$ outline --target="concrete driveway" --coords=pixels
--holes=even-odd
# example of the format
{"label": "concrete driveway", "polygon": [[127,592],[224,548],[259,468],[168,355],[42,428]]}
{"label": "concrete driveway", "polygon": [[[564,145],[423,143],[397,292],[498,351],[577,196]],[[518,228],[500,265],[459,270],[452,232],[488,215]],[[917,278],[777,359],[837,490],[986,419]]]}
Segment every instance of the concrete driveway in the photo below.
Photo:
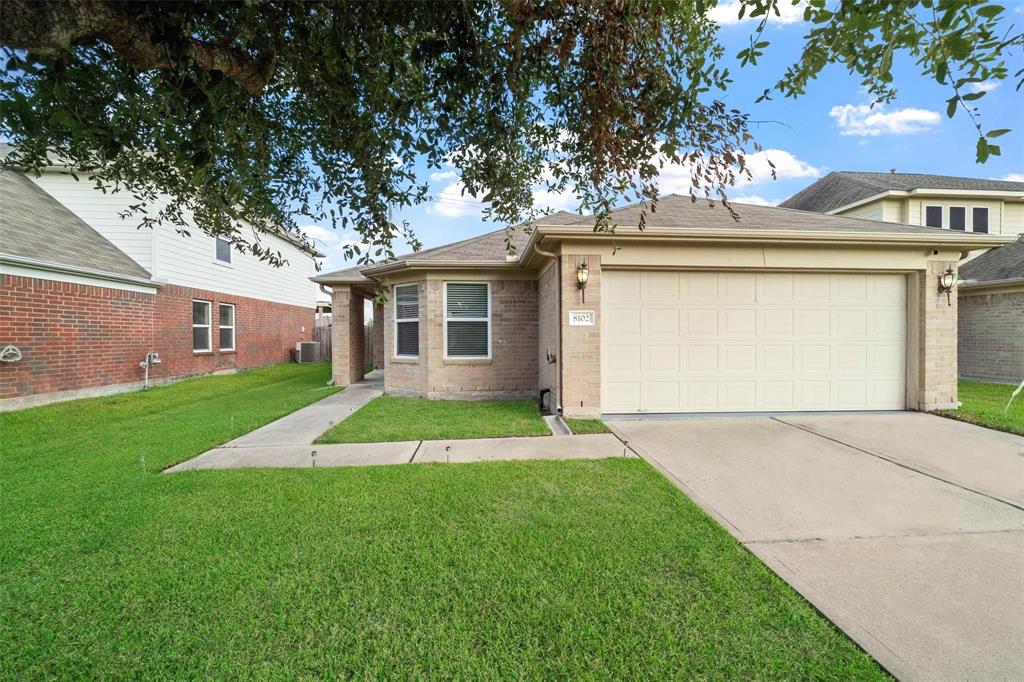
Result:
{"label": "concrete driveway", "polygon": [[1024,680],[1024,438],[919,413],[879,414],[677,419],[610,422],[616,432],[897,677],[904,679]]}

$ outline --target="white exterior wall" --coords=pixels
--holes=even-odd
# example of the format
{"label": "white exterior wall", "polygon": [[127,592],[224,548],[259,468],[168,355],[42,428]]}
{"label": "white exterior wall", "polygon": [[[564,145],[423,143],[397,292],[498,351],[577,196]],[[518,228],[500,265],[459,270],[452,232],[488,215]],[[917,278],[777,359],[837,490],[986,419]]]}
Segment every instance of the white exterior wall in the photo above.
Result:
{"label": "white exterior wall", "polygon": [[187,287],[198,288],[286,304],[314,307],[320,293],[316,284],[308,279],[317,273],[314,260],[287,240],[273,235],[263,235],[264,243],[273,250],[280,251],[289,265],[275,268],[251,255],[233,251],[231,266],[217,262],[214,255],[215,241],[196,227],[188,237],[177,233],[172,226],[164,225],[151,229],[137,227],[141,218],[134,217],[123,219],[119,216],[136,201],[129,192],[103,193],[85,178],[76,181],[72,176],[56,171],[49,171],[32,180],[151,273],[155,280]]}

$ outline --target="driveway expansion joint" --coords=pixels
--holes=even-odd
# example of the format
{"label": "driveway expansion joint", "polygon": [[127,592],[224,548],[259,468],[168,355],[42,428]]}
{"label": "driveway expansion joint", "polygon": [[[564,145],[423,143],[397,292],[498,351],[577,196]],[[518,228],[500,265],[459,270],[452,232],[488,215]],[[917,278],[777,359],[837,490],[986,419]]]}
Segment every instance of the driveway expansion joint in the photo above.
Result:
{"label": "driveway expansion joint", "polygon": [[1024,505],[969,487],[927,471],[921,469],[874,451],[856,446],[842,440],[819,432],[812,428],[790,422],[779,416],[772,416],[771,419],[787,426],[794,428],[862,453],[890,463],[912,472],[958,488],[967,492],[979,495],[993,501],[1024,511]]}

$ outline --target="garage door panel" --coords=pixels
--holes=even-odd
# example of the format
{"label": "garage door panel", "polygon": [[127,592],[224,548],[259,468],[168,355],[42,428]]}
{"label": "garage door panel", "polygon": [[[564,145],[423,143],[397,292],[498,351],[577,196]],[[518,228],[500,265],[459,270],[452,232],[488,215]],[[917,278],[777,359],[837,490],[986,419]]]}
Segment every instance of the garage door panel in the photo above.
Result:
{"label": "garage door panel", "polygon": [[902,275],[793,273],[629,272],[611,270],[603,273],[603,409],[607,412],[674,412],[875,409],[902,409],[904,401],[905,341],[905,279]]}

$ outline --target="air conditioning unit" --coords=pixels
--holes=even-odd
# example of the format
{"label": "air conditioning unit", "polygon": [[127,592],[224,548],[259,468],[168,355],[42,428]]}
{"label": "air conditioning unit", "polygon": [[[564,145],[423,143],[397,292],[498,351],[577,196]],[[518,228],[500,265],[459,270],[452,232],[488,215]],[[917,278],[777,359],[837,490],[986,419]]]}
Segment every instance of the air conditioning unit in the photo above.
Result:
{"label": "air conditioning unit", "polygon": [[315,363],[320,361],[320,342],[298,342],[296,346],[298,363]]}

